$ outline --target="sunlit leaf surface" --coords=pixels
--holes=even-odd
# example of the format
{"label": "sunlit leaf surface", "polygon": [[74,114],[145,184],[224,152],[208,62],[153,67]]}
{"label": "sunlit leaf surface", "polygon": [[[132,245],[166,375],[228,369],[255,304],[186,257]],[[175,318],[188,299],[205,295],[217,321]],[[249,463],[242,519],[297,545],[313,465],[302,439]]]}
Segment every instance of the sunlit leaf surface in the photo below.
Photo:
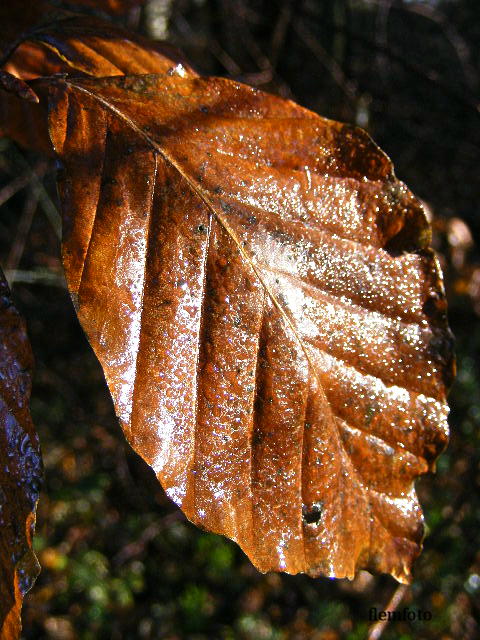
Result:
{"label": "sunlit leaf surface", "polygon": [[[25,7],[23,20],[16,23],[17,14],[10,16],[0,9],[0,17],[10,28],[11,37],[20,38],[20,44],[11,52],[3,67],[7,73],[26,81],[61,73],[83,74],[97,77],[122,75],[132,73],[163,73],[174,72],[191,76],[196,75],[182,55],[168,44],[149,41],[141,36],[93,17],[74,14],[43,4],[43,14]],[[0,134],[12,138],[23,147],[51,155],[51,146],[47,130],[46,102],[35,104],[28,100],[21,99],[22,95],[17,90],[17,95],[12,94],[11,85],[7,93],[4,79],[0,84]],[[38,24],[35,28],[35,18]]]}
{"label": "sunlit leaf surface", "polygon": [[64,219],[64,262],[68,282],[81,322],[103,367],[121,424],[131,445],[153,467],[167,493],[196,524],[235,539],[258,568],[351,578],[359,567],[390,573],[402,582],[410,579],[411,564],[422,548],[423,520],[412,481],[431,468],[447,440],[445,392],[453,368],[440,271],[429,245],[430,231],[420,204],[394,175],[390,161],[361,130],[323,119],[297,105],[226,80],[197,78],[173,67],[167,74],[57,81],[50,119],[52,142],[64,165],[60,187]]}

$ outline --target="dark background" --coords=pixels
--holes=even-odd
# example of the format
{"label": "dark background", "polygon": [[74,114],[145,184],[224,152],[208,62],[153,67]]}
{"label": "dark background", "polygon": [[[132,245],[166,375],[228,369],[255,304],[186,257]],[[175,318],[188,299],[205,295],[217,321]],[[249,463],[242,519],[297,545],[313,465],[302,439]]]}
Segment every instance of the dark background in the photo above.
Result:
{"label": "dark background", "polygon": [[[102,373],[79,327],[63,281],[59,257],[59,223],[52,166],[4,139],[0,144],[0,233],[2,264],[12,285],[15,302],[26,317],[37,361],[31,410],[41,438],[45,467],[45,486],[39,503],[36,546],[43,570],[24,606],[24,638],[75,639],[119,638],[293,640],[354,640],[367,637],[369,607],[384,608],[397,586],[393,579],[361,572],[353,582],[258,573],[233,542],[196,530],[167,499],[147,466],[129,449],[116,422]],[[181,47],[199,71],[233,78],[292,99],[322,115],[363,125],[394,161],[397,175],[423,200],[433,220],[435,245],[444,269],[452,328],[457,338],[458,375],[450,396],[452,443],[439,460],[437,473],[416,483],[428,524],[424,550],[415,568],[415,579],[400,605],[432,612],[431,622],[391,622],[382,635],[383,639],[473,639],[479,637],[480,551],[479,437],[480,403],[480,264],[477,241],[479,227],[480,114],[479,110],[480,24],[478,0],[442,0],[426,2],[379,0],[254,1],[250,0],[155,0],[128,15],[127,24]]]}

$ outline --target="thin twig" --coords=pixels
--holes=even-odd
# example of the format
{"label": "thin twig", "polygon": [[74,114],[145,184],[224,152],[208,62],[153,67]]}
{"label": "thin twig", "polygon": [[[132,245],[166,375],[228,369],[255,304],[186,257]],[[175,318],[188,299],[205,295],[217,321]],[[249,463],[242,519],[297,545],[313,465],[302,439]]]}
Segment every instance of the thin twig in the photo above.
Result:
{"label": "thin twig", "polygon": [[57,287],[63,289],[67,289],[66,281],[62,272],[41,268],[38,268],[30,270],[9,270],[5,269],[4,274],[7,281],[11,289],[16,284],[41,285]]}
{"label": "thin twig", "polygon": [[225,50],[215,38],[212,38],[209,42],[208,48],[214,56],[226,70],[230,75],[238,75],[242,72],[241,68],[229,54]]}
{"label": "thin twig", "polygon": [[386,606],[384,610],[387,614],[387,616],[385,620],[380,620],[370,627],[367,640],[379,640],[385,628],[390,620],[389,620],[392,616],[388,614],[392,614],[397,608],[399,606],[409,587],[408,585],[400,584],[396,589],[388,604]]}
{"label": "thin twig", "polygon": [[333,79],[351,103],[356,107],[358,94],[356,84],[348,79],[340,66],[327,52],[316,37],[310,31],[300,19],[294,22],[294,29],[297,34],[318,60],[327,70]]}
{"label": "thin twig", "polygon": [[10,182],[1,189],[0,190],[0,206],[4,205],[9,199],[31,182],[33,176],[36,172],[40,171],[45,163],[41,160],[34,168],[29,167],[27,171]]}
{"label": "thin twig", "polygon": [[214,38],[204,40],[198,37],[194,30],[184,16],[180,14],[174,16],[174,23],[176,28],[188,42],[195,43],[205,47],[220,63],[230,75],[240,74],[241,69],[233,59],[221,46],[218,41]]}
{"label": "thin twig", "polygon": [[57,237],[61,239],[61,233],[62,226],[61,217],[55,204],[48,193],[43,183],[43,179],[47,172],[53,168],[52,165],[43,160],[32,168],[22,153],[16,151],[14,146],[13,150],[16,160],[30,171],[30,180],[34,188],[38,194],[38,198],[40,206],[47,219],[51,225]]}
{"label": "thin twig", "polygon": [[33,179],[34,187],[38,192],[39,203],[42,210],[45,215],[58,239],[61,239],[62,233],[62,223],[60,214],[55,204],[52,200],[39,175],[34,175]]}
{"label": "thin twig", "polygon": [[[478,78],[470,60],[471,54],[470,50],[466,42],[458,31],[448,18],[436,8],[424,3],[412,3],[406,4],[402,2],[391,2],[391,8],[398,11],[404,11],[418,15],[435,23],[442,30],[445,37],[455,51],[458,59],[462,67],[465,79],[471,91],[474,92],[478,89]],[[384,0],[372,0],[378,4]]]}
{"label": "thin twig", "polygon": [[15,237],[5,264],[5,270],[13,273],[12,280],[15,280],[15,273],[22,257],[24,252],[25,246],[31,226],[38,204],[38,194],[36,190],[31,189],[27,198],[19,221],[17,227]]}
{"label": "thin twig", "polygon": [[151,523],[143,532],[139,539],[124,546],[112,559],[112,564],[119,567],[129,560],[140,555],[145,552],[146,547],[162,530],[167,529],[174,523],[183,519],[183,515],[181,511],[177,510],[166,515],[158,521]]}
{"label": "thin twig", "polygon": [[280,53],[285,43],[286,35],[292,19],[293,11],[292,0],[283,0],[282,6],[280,8],[277,20],[272,32],[270,43],[270,52],[269,59],[273,71],[277,68]]}
{"label": "thin twig", "polygon": [[387,77],[387,58],[384,52],[388,47],[388,26],[390,10],[391,10],[392,0],[378,0],[378,9],[376,19],[375,41],[377,45],[376,58],[377,65],[384,82]]}
{"label": "thin twig", "polygon": [[463,107],[474,111],[478,117],[480,114],[480,104],[475,98],[458,93],[456,90],[451,88],[450,84],[442,79],[436,71],[426,69],[419,64],[406,59],[403,53],[389,45],[388,47],[384,47],[350,30],[339,29],[346,32],[351,38],[369,49],[379,51],[386,55],[390,60],[395,62],[411,73],[442,90],[444,94],[450,97]]}

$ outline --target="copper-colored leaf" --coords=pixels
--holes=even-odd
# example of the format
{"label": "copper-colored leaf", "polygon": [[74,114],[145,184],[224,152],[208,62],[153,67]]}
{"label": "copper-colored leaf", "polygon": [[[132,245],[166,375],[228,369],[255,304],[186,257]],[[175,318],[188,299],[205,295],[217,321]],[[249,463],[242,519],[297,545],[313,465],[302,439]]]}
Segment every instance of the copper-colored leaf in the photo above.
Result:
{"label": "copper-colored leaf", "polygon": [[139,35],[93,17],[72,14],[65,12],[56,12],[50,21],[29,32],[28,36],[9,57],[5,65],[5,70],[25,80],[61,72],[68,73],[80,73],[93,76],[110,76],[145,73],[166,73],[178,64],[182,65],[184,74],[194,74],[183,55],[169,44],[150,41]]}
{"label": "copper-colored leaf", "polygon": [[[15,0],[11,2],[1,2],[0,7],[0,23],[3,27],[0,31],[0,57],[4,56],[21,41],[26,39],[36,31],[44,27],[57,24],[59,32],[58,24],[62,19],[74,16],[71,11],[65,10],[73,7],[90,6],[114,14],[124,13],[132,8],[144,4],[144,0],[80,0],[51,3],[43,0]],[[115,31],[114,24],[109,26]],[[109,23],[103,23],[105,27]],[[83,16],[78,16],[81,20]]]}
{"label": "copper-colored leaf", "polygon": [[[127,31],[119,27],[88,16],[78,16],[57,10],[46,14],[37,29],[32,26],[26,34],[27,40],[19,44],[9,57],[4,66],[6,72],[26,81],[59,73],[71,73],[98,76],[112,76],[136,73],[160,73],[175,72],[191,76],[196,75],[182,55],[168,44],[149,41],[141,36]],[[50,155],[51,149],[47,131],[46,104],[29,104],[1,91],[0,96],[0,135],[9,136],[23,146]]]}
{"label": "copper-colored leaf", "polygon": [[413,486],[414,478],[430,469],[447,440],[445,386],[452,374],[451,342],[445,315],[445,302],[439,267],[429,246],[430,230],[419,202],[394,176],[390,162],[363,131],[322,118],[294,104],[226,80],[172,75],[59,82],[50,121],[52,141],[65,166],[60,187],[64,220],[64,262],[67,279],[81,322],[104,369],[119,419],[131,444],[154,469],[166,491],[194,523],[236,540],[260,570],[306,571],[311,575],[352,576],[359,567],[390,573],[401,581],[409,581],[412,562],[420,551],[423,532],[422,515]]}
{"label": "copper-colored leaf", "polygon": [[13,640],[20,636],[20,613],[23,597],[33,583],[38,573],[38,564],[32,550],[32,540],[41,474],[41,465],[38,439],[30,418],[29,401],[31,382],[32,355],[23,322],[11,302],[8,289],[2,273],[0,271],[0,639]]}

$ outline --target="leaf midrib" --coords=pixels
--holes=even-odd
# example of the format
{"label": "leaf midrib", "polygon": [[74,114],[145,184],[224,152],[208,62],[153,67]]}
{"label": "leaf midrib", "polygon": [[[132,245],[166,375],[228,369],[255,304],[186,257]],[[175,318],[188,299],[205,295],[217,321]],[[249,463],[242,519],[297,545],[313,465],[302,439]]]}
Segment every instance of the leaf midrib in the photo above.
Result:
{"label": "leaf midrib", "polygon": [[257,266],[253,261],[235,232],[211,201],[206,192],[193,181],[174,157],[139,127],[135,123],[131,118],[101,96],[73,82],[65,80],[64,83],[96,100],[122,120],[143,139],[170,165],[182,176],[196,196],[201,199],[216,218],[234,242],[239,252],[251,267],[273,303],[287,323],[301,347],[308,362],[315,374],[319,388],[333,418],[333,414],[325,395],[318,375],[307,349],[290,318],[283,308],[273,292],[263,278]]}
{"label": "leaf midrib", "polygon": [[[328,412],[331,426],[337,436],[337,440],[349,467],[358,480],[358,484],[367,501],[376,512],[375,508],[368,498],[369,488],[364,485],[358,471],[352,463],[336,426],[335,417],[320,380],[320,377],[307,349],[293,322],[282,306],[273,292],[263,278],[259,269],[243,246],[240,240],[225,218],[217,209],[208,196],[208,192],[200,187],[189,176],[175,158],[136,124],[130,117],[103,97],[70,80],[63,80],[62,82],[73,89],[85,94],[98,102],[105,108],[125,123],[157,153],[182,176],[192,191],[206,206],[212,213],[233,241],[239,252],[253,270],[263,288],[298,342],[315,377],[318,391],[321,395],[322,401]],[[372,544],[371,536],[372,526],[370,526],[369,539],[369,550],[371,550]]]}

